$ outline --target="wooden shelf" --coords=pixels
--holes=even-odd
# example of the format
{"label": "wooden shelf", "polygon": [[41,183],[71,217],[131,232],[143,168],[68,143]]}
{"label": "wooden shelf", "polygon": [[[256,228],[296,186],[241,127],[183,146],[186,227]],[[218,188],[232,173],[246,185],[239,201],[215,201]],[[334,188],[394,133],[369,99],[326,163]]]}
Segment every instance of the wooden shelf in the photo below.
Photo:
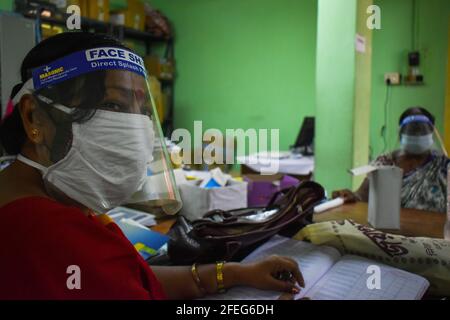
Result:
{"label": "wooden shelf", "polygon": [[[113,25],[113,24],[100,21],[83,17],[81,19],[81,29],[84,30],[95,29],[96,31],[100,31],[107,32],[111,30],[116,30],[123,31],[123,37],[138,40],[146,42],[168,42],[172,40],[172,38],[163,37],[146,32],[138,30],[123,26]],[[40,17],[41,22],[64,27],[66,26],[66,18],[69,16],[64,16],[60,18],[48,17]],[[32,19],[37,19],[36,14],[24,14],[25,17]]]}

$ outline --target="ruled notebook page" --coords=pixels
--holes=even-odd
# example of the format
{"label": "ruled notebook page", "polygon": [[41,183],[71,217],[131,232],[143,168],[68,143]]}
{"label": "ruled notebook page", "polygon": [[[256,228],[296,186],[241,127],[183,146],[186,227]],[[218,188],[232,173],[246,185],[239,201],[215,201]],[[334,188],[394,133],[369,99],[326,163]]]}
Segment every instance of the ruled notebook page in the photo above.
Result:
{"label": "ruled notebook page", "polygon": [[[274,237],[245,258],[242,262],[248,262],[261,259],[261,258],[275,254],[277,255],[290,257],[298,262],[305,281],[305,288],[295,298],[303,298],[305,292],[313,286],[341,257],[339,252],[335,249],[330,247],[320,246],[279,236]],[[212,299],[241,300],[277,300],[282,293],[274,291],[265,291],[247,287],[236,287],[229,290],[224,294],[211,295],[204,298],[208,300]]]}
{"label": "ruled notebook page", "polygon": [[[416,300],[421,298],[425,293],[430,283],[425,279],[414,274],[387,266],[380,263],[356,256],[346,255],[339,260],[315,286],[305,294],[313,300]],[[371,265],[376,265],[380,267],[381,289],[368,289],[367,281],[371,274],[367,273],[367,268]]]}

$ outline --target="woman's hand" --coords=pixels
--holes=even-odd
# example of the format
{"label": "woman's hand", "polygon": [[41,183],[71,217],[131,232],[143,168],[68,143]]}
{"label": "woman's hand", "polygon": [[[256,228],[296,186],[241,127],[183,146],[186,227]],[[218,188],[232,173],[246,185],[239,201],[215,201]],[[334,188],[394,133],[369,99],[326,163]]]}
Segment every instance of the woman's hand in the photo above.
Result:
{"label": "woman's hand", "polygon": [[[288,292],[294,294],[298,293],[301,290],[296,286],[296,282],[299,286],[304,288],[305,285],[303,277],[299,269],[297,262],[290,258],[273,255],[253,263],[241,264],[240,267],[241,271],[239,276],[241,285],[248,286],[264,290],[271,290],[283,292]],[[292,280],[278,280],[276,276],[283,272],[292,274]]]}
{"label": "woman's hand", "polygon": [[[289,258],[277,256],[270,256],[259,261],[248,263],[229,262],[224,264],[223,273],[224,286],[228,289],[237,286],[248,286],[260,289],[286,292],[293,295],[300,291],[296,284],[304,288],[304,281],[302,275],[296,262]],[[183,266],[158,266],[152,267],[153,271],[162,285],[169,299],[177,300],[190,299],[194,299],[204,297],[205,293],[210,294],[217,293],[217,276],[216,265],[212,264],[199,265],[197,270],[203,290],[201,291],[192,274],[191,267]],[[281,280],[275,278],[281,272],[292,274],[292,280]],[[283,299],[292,299],[292,296],[287,296]]]}
{"label": "woman's hand", "polygon": [[332,198],[334,199],[339,197],[343,198],[345,203],[353,203],[359,201],[360,201],[358,195],[350,190],[346,189],[342,190],[338,190],[333,192],[332,194]]}

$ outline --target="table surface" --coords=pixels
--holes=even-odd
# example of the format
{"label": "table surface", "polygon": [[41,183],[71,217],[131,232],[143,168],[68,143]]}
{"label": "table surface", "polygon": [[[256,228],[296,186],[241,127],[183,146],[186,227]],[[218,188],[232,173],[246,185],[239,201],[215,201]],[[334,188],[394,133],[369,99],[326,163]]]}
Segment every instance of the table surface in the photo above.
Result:
{"label": "table surface", "polygon": [[[390,233],[416,237],[422,237],[443,238],[444,228],[446,220],[446,213],[441,213],[424,211],[412,209],[401,209],[400,220],[400,230],[382,230]],[[349,204],[315,215],[314,218],[314,222],[321,222],[335,220],[351,219],[358,223],[365,225],[369,225],[367,220],[368,212],[368,207],[367,203],[361,203]]]}
{"label": "table surface", "polygon": [[170,229],[175,222],[177,218],[173,218],[171,217],[163,220],[159,220],[157,225],[151,227],[151,230],[164,234],[167,234]]}
{"label": "table surface", "polygon": [[[384,230],[391,233],[398,234],[407,236],[422,237],[443,238],[443,232],[446,219],[446,214],[442,213],[430,212],[411,209],[401,209],[401,226],[400,230]],[[354,204],[349,204],[318,214],[314,215],[314,222],[320,222],[338,220],[351,219],[358,223],[365,225],[369,225],[367,221],[367,216],[368,208],[367,203],[356,203]],[[166,234],[174,223],[176,218],[169,218],[158,222],[158,224],[150,229],[165,234]]]}

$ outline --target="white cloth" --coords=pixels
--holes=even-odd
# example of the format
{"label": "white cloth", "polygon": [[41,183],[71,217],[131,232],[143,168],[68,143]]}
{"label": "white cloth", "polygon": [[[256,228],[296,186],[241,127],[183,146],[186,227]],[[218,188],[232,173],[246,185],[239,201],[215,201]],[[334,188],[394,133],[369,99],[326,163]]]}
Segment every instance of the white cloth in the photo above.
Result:
{"label": "white cloth", "polygon": [[254,171],[261,172],[262,169],[269,167],[276,167],[275,163],[278,162],[278,169],[277,173],[295,175],[307,175],[311,174],[314,170],[315,163],[314,161],[314,157],[310,156],[303,156],[299,155],[291,154],[287,157],[277,158],[279,157],[268,158],[259,156],[256,154],[254,155],[237,157],[238,163],[243,164],[247,166]]}

